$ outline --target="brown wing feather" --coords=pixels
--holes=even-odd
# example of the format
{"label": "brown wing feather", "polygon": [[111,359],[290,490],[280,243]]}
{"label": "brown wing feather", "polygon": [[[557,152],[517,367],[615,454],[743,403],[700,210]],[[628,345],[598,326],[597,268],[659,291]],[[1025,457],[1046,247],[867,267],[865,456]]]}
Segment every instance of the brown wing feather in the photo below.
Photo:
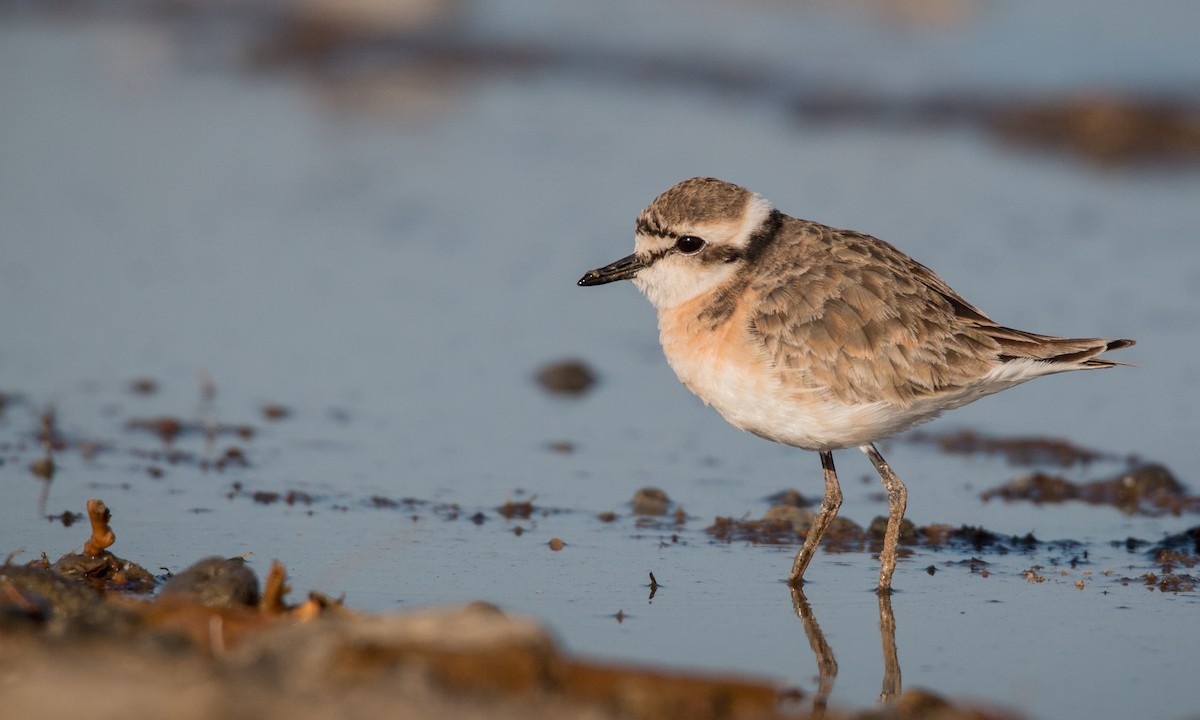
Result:
{"label": "brown wing feather", "polygon": [[1133,343],[1125,340],[1055,338],[1001,327],[951,289],[938,275],[892,246],[870,236],[789,218],[775,245],[761,259],[762,266],[750,288],[759,306],[749,329],[759,339],[769,360],[789,385],[819,390],[851,405],[884,400],[904,407],[923,397],[953,392],[970,385],[1001,362],[1022,357],[1063,364],[1062,370],[1118,364],[1095,356]]}

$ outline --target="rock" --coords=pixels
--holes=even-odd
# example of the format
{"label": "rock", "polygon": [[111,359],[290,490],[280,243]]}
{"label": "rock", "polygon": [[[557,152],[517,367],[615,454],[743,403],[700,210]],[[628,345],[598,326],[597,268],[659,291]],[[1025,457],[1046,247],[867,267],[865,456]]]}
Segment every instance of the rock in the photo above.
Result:
{"label": "rock", "polygon": [[664,491],[655,487],[645,487],[636,491],[631,501],[633,514],[644,516],[659,516],[666,515],[669,507],[673,503]]}
{"label": "rock", "polygon": [[208,607],[228,608],[258,605],[260,595],[258,579],[242,558],[227,559],[219,557],[209,557],[195,563],[169,579],[160,592],[160,600],[170,599],[196,603]]}

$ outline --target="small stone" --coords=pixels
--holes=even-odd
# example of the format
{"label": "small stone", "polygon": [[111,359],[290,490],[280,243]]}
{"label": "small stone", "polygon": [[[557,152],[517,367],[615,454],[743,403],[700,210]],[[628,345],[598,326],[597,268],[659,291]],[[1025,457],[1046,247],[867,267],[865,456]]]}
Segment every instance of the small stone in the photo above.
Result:
{"label": "small stone", "polygon": [[779,504],[771,507],[764,514],[761,520],[771,522],[785,522],[797,529],[809,527],[815,516],[812,511],[790,504]]}
{"label": "small stone", "polygon": [[242,558],[227,559],[219,557],[210,557],[199,561],[174,576],[165,584],[160,593],[160,598],[179,597],[205,606],[227,608],[258,605],[260,593],[257,577]]}
{"label": "small stone", "polygon": [[771,506],[785,505],[800,508],[804,508],[811,507],[815,502],[806,498],[798,491],[794,489],[786,489],[771,495],[765,499],[773,505]]}
{"label": "small stone", "polygon": [[552,394],[571,396],[581,396],[589,391],[597,381],[597,377],[593,370],[581,360],[572,359],[547,364],[538,371],[536,378],[543,389]]}
{"label": "small stone", "polygon": [[671,501],[665,491],[655,487],[644,487],[635,492],[631,502],[634,515],[651,516],[661,516],[666,514]]}
{"label": "small stone", "polygon": [[146,377],[141,377],[130,382],[129,389],[132,394],[146,396],[155,394],[158,390],[158,383],[154,379]]}
{"label": "small stone", "polygon": [[262,411],[264,418],[271,421],[276,421],[284,419],[290,416],[292,412],[288,407],[275,403],[270,403],[263,406]]}
{"label": "small stone", "polygon": [[30,471],[37,477],[47,480],[53,479],[55,469],[55,465],[53,459],[49,457],[36,459],[30,466]]}

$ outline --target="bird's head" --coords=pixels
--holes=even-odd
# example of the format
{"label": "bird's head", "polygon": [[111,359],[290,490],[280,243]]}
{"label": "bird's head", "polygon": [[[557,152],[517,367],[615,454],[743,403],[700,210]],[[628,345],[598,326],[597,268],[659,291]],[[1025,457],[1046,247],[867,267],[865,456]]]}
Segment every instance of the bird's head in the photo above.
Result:
{"label": "bird's head", "polygon": [[678,183],[655,199],[637,218],[635,253],[603,267],[589,271],[577,283],[582,286],[600,285],[619,280],[630,279],[658,309],[671,308],[720,287],[730,280],[748,260],[752,240],[771,220],[774,210],[768,201],[740,186],[712,178],[694,178]]}

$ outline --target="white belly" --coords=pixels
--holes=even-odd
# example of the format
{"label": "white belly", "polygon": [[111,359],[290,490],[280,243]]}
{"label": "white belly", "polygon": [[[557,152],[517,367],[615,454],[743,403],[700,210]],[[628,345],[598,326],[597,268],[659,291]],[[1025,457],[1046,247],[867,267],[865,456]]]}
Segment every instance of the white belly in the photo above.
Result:
{"label": "white belly", "polygon": [[810,450],[830,450],[858,446],[899,433],[938,416],[944,410],[955,408],[1033,377],[1038,372],[1005,373],[993,372],[968,389],[921,398],[906,406],[883,401],[847,405],[825,389],[788,386],[736,323],[728,323],[718,331],[697,333],[693,327],[684,327],[660,317],[660,337],[668,362],[684,385],[738,428],[779,443]]}
{"label": "white belly", "polygon": [[850,405],[838,401],[826,393],[783,388],[768,367],[754,373],[741,366],[713,364],[700,359],[668,355],[668,361],[682,382],[707,404],[712,405],[733,426],[776,442],[809,450],[828,450],[858,446],[895,434],[936,417],[943,408],[926,404],[920,407],[899,408],[884,402]]}

